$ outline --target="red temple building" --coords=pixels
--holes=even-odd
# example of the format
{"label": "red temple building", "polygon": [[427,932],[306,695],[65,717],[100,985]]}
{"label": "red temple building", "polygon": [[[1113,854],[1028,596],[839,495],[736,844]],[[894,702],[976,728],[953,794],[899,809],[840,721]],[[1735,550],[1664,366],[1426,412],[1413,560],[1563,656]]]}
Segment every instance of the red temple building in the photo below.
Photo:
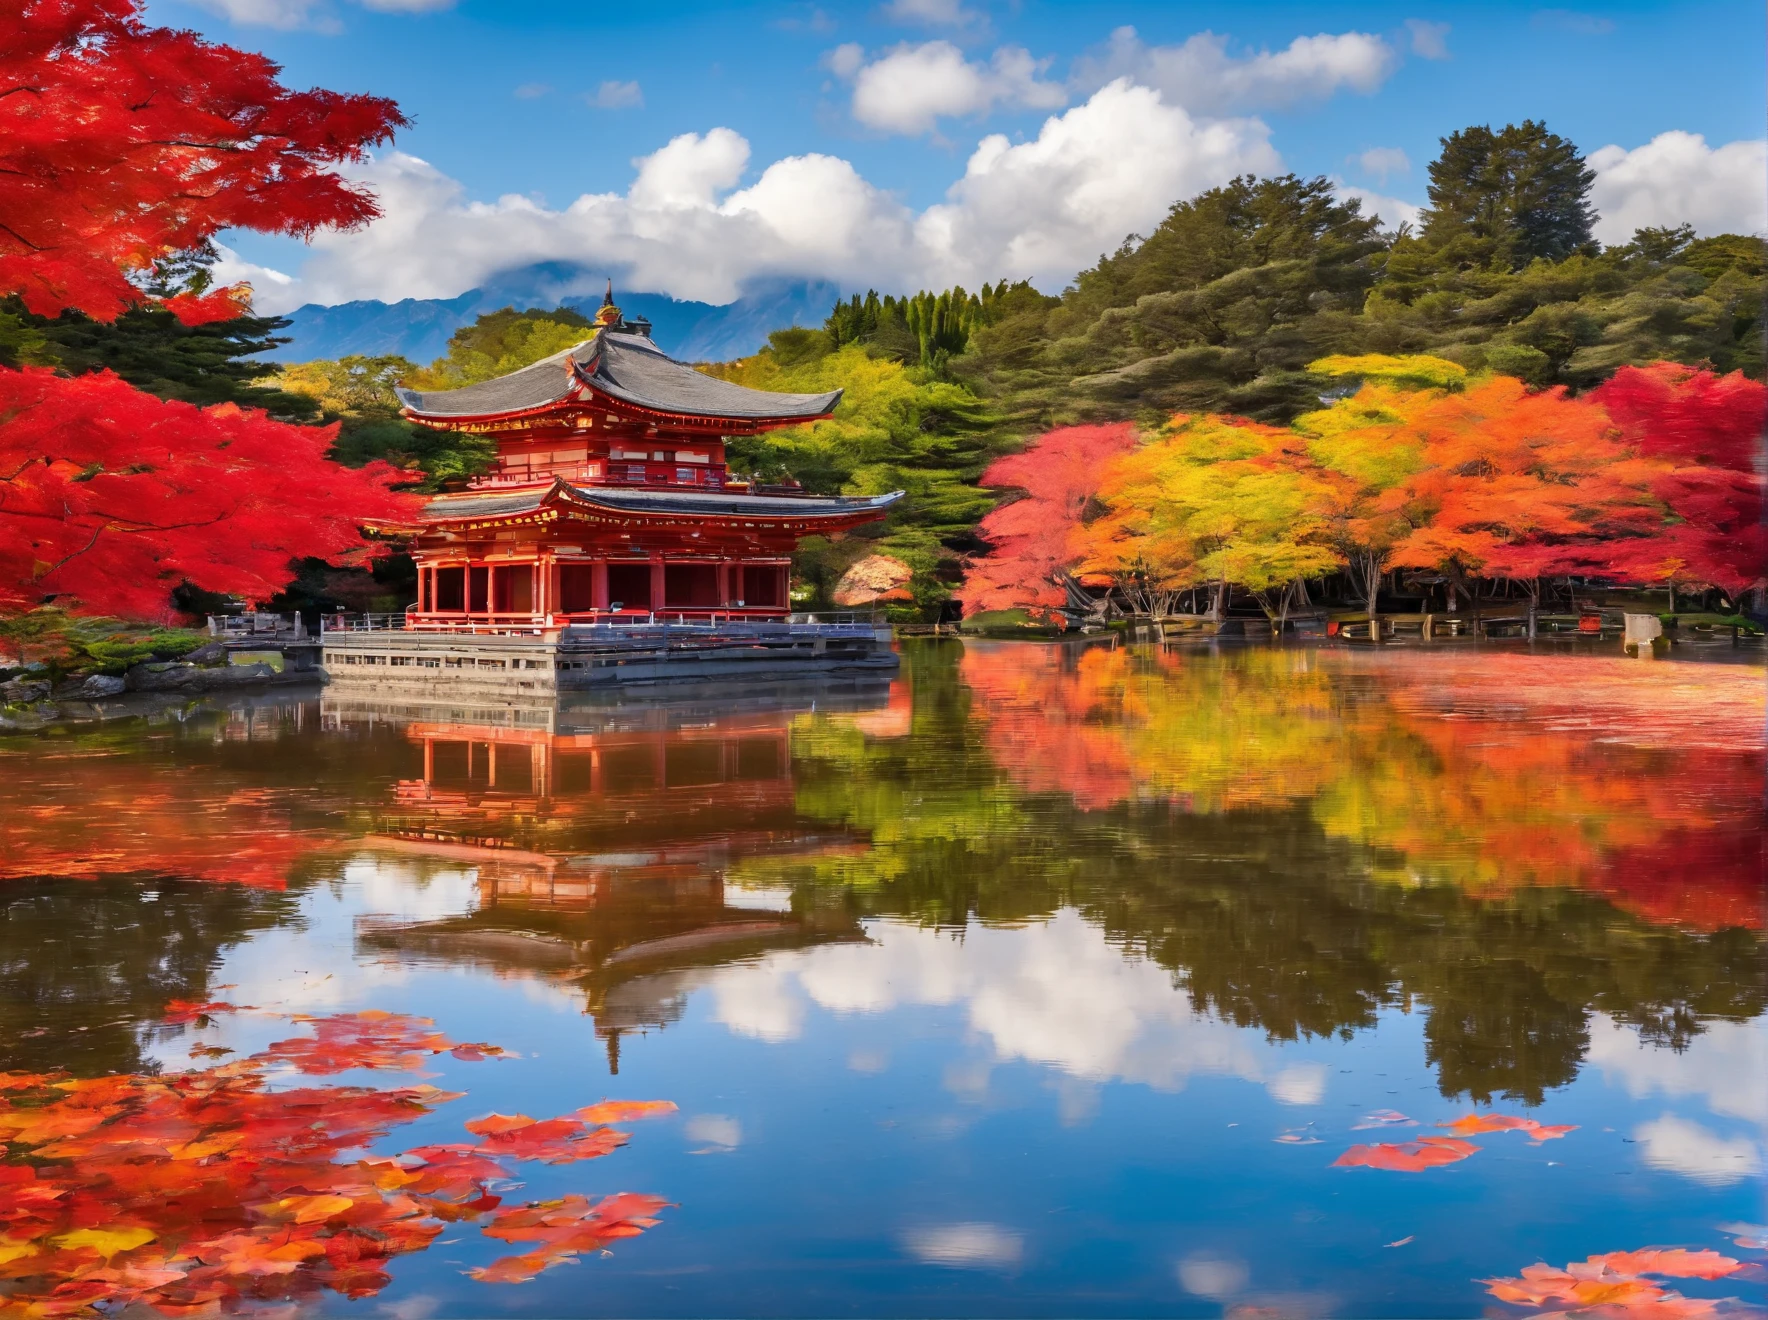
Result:
{"label": "red temple building", "polygon": [[790,556],[802,537],[839,534],[881,517],[902,492],[872,498],[812,497],[792,486],[767,487],[729,475],[725,441],[829,417],[842,392],[813,395],[762,392],[709,376],[665,355],[650,339],[648,322],[624,320],[609,291],[591,337],[561,353],[500,378],[450,391],[398,390],[404,416],[427,427],[486,435],[497,443],[497,466],[462,491],[440,495],[427,505],[410,546],[419,574],[418,600],[406,617],[407,628],[425,632],[502,627],[543,629],[632,620],[782,620],[789,612]]}

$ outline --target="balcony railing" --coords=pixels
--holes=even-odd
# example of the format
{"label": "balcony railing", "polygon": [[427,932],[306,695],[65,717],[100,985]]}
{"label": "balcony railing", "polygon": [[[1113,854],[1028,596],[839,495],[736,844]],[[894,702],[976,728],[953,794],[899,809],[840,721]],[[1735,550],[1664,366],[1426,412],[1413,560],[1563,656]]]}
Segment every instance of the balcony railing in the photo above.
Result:
{"label": "balcony railing", "polygon": [[885,621],[880,613],[861,610],[805,612],[785,614],[776,611],[681,608],[646,612],[586,612],[550,617],[532,614],[419,615],[414,611],[406,613],[329,614],[321,617],[321,635],[399,631],[464,636],[554,636],[567,627],[633,632],[660,628],[708,636],[724,631],[762,628],[813,630],[826,636],[859,635],[873,631]]}

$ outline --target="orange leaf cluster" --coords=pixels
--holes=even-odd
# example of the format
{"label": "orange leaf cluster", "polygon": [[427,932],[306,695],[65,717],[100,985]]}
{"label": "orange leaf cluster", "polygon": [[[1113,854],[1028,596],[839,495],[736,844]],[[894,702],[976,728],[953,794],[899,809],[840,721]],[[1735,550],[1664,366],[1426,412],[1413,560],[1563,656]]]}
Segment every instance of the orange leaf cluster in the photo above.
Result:
{"label": "orange leaf cluster", "polygon": [[1714,1314],[1717,1303],[1711,1299],[1688,1298],[1642,1276],[1712,1280],[1727,1277],[1742,1268],[1741,1262],[1709,1250],[1651,1249],[1595,1255],[1559,1270],[1542,1263],[1525,1268],[1519,1277],[1483,1280],[1491,1295],[1507,1303],[1538,1308],[1548,1312],[1595,1317],[1613,1316],[1670,1320]]}
{"label": "orange leaf cluster", "polygon": [[[432,1145],[392,1158],[341,1158],[457,1096],[425,1085],[386,1089],[334,1085],[271,1091],[264,1068],[292,1058],[285,1049],[205,1071],[76,1079],[60,1074],[0,1074],[0,1137],[9,1158],[0,1168],[0,1312],[23,1317],[85,1316],[139,1304],[173,1315],[229,1309],[249,1300],[303,1299],[323,1289],[358,1298],[384,1288],[391,1257],[426,1249],[449,1221],[480,1219],[501,1205],[486,1184],[509,1179],[509,1168],[474,1147]],[[501,1262],[475,1275],[489,1281],[526,1279],[547,1265],[651,1226],[663,1201],[620,1195],[592,1205],[578,1198],[505,1212],[486,1227],[493,1237],[546,1244],[519,1269]],[[316,1022],[316,1038],[336,1043],[323,1057],[295,1056],[325,1071],[353,1052],[373,1066],[402,1066],[420,1020],[358,1014]],[[602,1128],[570,1152],[579,1160],[613,1149],[622,1135]],[[506,1142],[497,1152],[512,1159],[548,1158],[543,1142]],[[613,1104],[620,1113],[657,1112],[658,1103]],[[555,1123],[581,1130],[577,1119],[524,1123],[551,1132]]]}
{"label": "orange leaf cluster", "polygon": [[1518,1131],[1526,1133],[1534,1144],[1539,1144],[1545,1140],[1562,1138],[1569,1132],[1577,1130],[1577,1125],[1543,1125],[1535,1120],[1523,1117],[1497,1114],[1468,1114],[1459,1119],[1436,1125],[1465,1137],[1499,1132]]}
{"label": "orange leaf cluster", "polygon": [[1334,1161],[1334,1167],[1366,1167],[1391,1171],[1414,1172],[1458,1162],[1467,1158],[1481,1149],[1478,1145],[1458,1138],[1422,1137],[1414,1141],[1394,1144],[1380,1143],[1352,1146]]}
{"label": "orange leaf cluster", "polygon": [[535,1120],[525,1115],[490,1114],[484,1118],[467,1122],[465,1128],[482,1140],[470,1150],[481,1155],[540,1161],[551,1164],[563,1164],[604,1155],[624,1144],[627,1139],[625,1134],[608,1127],[588,1129],[583,1122],[570,1118]]}
{"label": "orange leaf cluster", "polygon": [[543,1245],[531,1252],[499,1259],[488,1266],[469,1271],[472,1277],[487,1282],[524,1282],[551,1266],[584,1252],[600,1250],[613,1240],[634,1236],[658,1222],[654,1215],[669,1204],[653,1196],[621,1193],[592,1204],[584,1197],[573,1196],[500,1213],[482,1229],[485,1235],[513,1242],[537,1241]]}
{"label": "orange leaf cluster", "polygon": [[466,1059],[496,1056],[503,1052],[497,1047],[484,1044],[461,1046],[434,1030],[432,1020],[378,1010],[367,1010],[315,1019],[295,1018],[313,1023],[314,1035],[275,1042],[259,1057],[269,1062],[286,1064],[307,1075],[329,1075],[355,1068],[375,1070],[417,1071],[427,1057],[447,1052]]}

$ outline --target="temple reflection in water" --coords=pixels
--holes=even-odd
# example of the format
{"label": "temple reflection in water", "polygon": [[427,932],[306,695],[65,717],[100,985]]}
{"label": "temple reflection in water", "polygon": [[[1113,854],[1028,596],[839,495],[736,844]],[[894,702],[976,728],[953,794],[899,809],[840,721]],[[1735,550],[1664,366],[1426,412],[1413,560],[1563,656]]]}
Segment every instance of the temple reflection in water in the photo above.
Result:
{"label": "temple reflection in water", "polygon": [[729,693],[680,695],[650,703],[544,702],[494,707],[415,707],[406,700],[325,699],[321,713],[328,729],[394,722],[421,748],[422,778],[399,780],[364,841],[365,847],[474,865],[478,904],[460,915],[414,922],[369,915],[357,919],[357,944],[364,954],[457,963],[580,985],[615,1072],[622,1033],[658,1029],[678,1019],[698,971],[771,951],[866,938],[854,916],[840,910],[794,909],[770,895],[726,893],[726,872],[739,861],[770,856],[814,857],[863,848],[864,838],[848,830],[807,828],[799,818],[792,768],[791,723],[810,711],[862,711],[887,705],[889,684],[863,680],[756,687],[730,714]]}

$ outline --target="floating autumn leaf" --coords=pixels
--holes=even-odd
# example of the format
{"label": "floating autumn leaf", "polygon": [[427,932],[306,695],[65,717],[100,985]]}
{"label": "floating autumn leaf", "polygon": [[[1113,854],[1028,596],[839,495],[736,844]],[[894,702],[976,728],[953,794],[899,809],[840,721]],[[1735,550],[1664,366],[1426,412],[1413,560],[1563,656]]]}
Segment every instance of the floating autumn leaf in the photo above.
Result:
{"label": "floating autumn leaf", "polygon": [[575,1115],[585,1123],[593,1126],[632,1121],[677,1112],[677,1105],[670,1101],[605,1101],[575,1110]]}
{"label": "floating autumn leaf", "polygon": [[1739,1222],[1718,1225],[1720,1231],[1732,1236],[1735,1245],[1754,1250],[1768,1250],[1768,1226]]}
{"label": "floating autumn leaf", "polygon": [[[238,1308],[243,1302],[302,1301],[324,1288],[346,1297],[366,1297],[386,1286],[392,1257],[428,1249],[451,1221],[484,1219],[502,1204],[486,1185],[509,1179],[509,1168],[472,1145],[425,1146],[392,1158],[343,1158],[460,1095],[424,1085],[389,1088],[331,1085],[270,1090],[265,1069],[275,1062],[352,1066],[450,1046],[421,1019],[366,1012],[310,1020],[315,1035],[247,1059],[200,1071],[77,1079],[58,1074],[0,1074],[0,1138],[10,1149],[0,1172],[0,1310],[7,1316],[97,1316],[138,1305],[171,1314]],[[555,1261],[651,1226],[660,1200],[614,1197],[592,1205],[581,1198],[504,1212],[500,1238],[542,1242],[531,1272],[501,1263],[484,1271],[487,1281],[528,1277]],[[572,1119],[493,1123],[483,1137],[509,1159],[581,1159],[616,1148],[625,1136]]]}
{"label": "floating autumn leaf", "polygon": [[529,1280],[545,1268],[587,1251],[599,1250],[615,1239],[634,1236],[658,1222],[654,1215],[668,1204],[659,1198],[622,1192],[593,1204],[578,1195],[500,1213],[483,1229],[484,1235],[514,1242],[541,1242],[541,1248],[522,1255],[502,1258],[486,1267],[468,1272],[475,1278],[487,1282],[517,1282]]}
{"label": "floating autumn leaf", "polygon": [[313,1019],[314,1035],[275,1042],[259,1057],[293,1066],[298,1071],[312,1075],[329,1075],[357,1068],[375,1070],[418,1071],[428,1056],[467,1049],[456,1057],[479,1059],[503,1053],[493,1045],[460,1046],[434,1030],[433,1020],[376,1010]]}
{"label": "floating autumn leaf", "polygon": [[1550,1312],[1596,1316],[1625,1315],[1662,1320],[1713,1314],[1718,1304],[1714,1299],[1686,1297],[1649,1280],[1643,1275],[1711,1280],[1729,1276],[1743,1268],[1738,1261],[1709,1250],[1645,1248],[1637,1251],[1605,1253],[1557,1269],[1542,1263],[1526,1267],[1518,1277],[1482,1280],[1491,1295],[1510,1304],[1540,1308]]}
{"label": "floating autumn leaf", "polygon": [[1498,1114],[1468,1114],[1459,1119],[1436,1125],[1465,1136],[1511,1131],[1525,1132],[1535,1144],[1551,1139],[1558,1139],[1577,1129],[1577,1125],[1543,1125],[1534,1120],[1523,1117]]}
{"label": "floating autumn leaf", "polygon": [[1481,1150],[1478,1145],[1456,1138],[1422,1137],[1412,1142],[1394,1144],[1380,1143],[1353,1146],[1334,1161],[1334,1167],[1366,1167],[1394,1171],[1414,1172],[1458,1162]]}
{"label": "floating autumn leaf", "polygon": [[464,1124],[468,1131],[481,1138],[480,1144],[472,1149],[481,1154],[561,1164],[605,1155],[626,1142],[626,1134],[604,1127],[591,1130],[574,1118],[557,1118],[537,1121],[525,1115],[494,1114]]}

